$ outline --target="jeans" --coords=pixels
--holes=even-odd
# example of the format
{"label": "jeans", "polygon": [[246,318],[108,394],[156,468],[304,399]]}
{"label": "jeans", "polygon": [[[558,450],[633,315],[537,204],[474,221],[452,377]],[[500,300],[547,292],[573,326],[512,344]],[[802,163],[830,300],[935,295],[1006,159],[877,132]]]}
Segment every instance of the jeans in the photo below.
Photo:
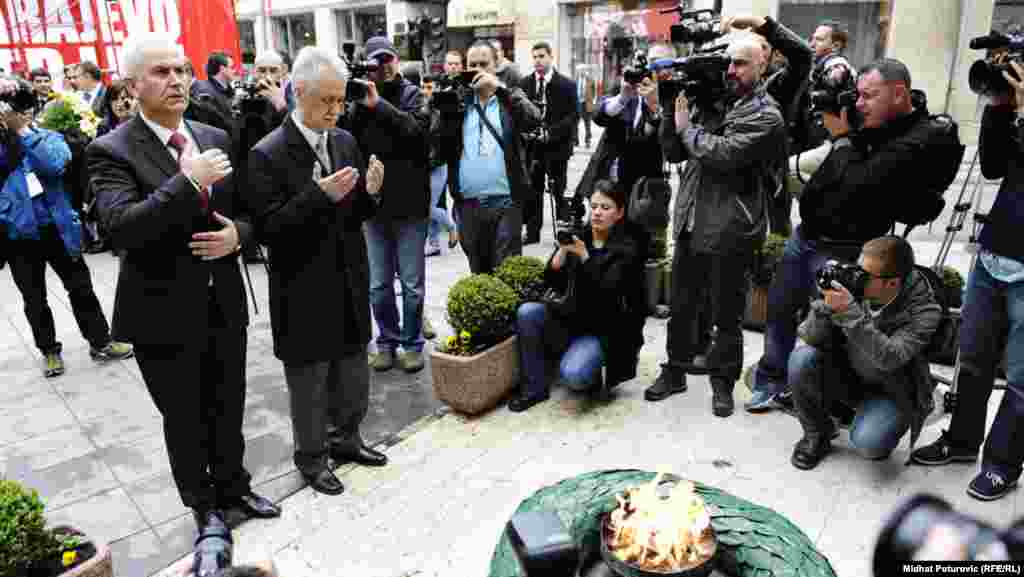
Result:
{"label": "jeans", "polygon": [[786,367],[795,343],[798,323],[797,312],[809,302],[815,291],[815,273],[830,259],[854,261],[860,253],[860,246],[837,246],[803,238],[799,227],[786,242],[781,260],[776,267],[775,276],[769,288],[768,303],[768,316],[765,330],[764,353],[755,370],[753,390],[779,393],[786,390]]}
{"label": "jeans", "polygon": [[67,292],[74,317],[81,333],[92,348],[101,349],[111,342],[108,323],[91,283],[91,275],[83,257],[72,258],[68,255],[64,244],[53,224],[40,228],[40,240],[18,240],[8,241],[9,260],[12,277],[21,294],[24,304],[24,311],[32,331],[36,347],[44,354],[61,352],[63,346],[57,341],[53,313],[48,303],[45,271],[48,263],[62,282]]}
{"label": "jeans", "polygon": [[[370,264],[370,304],[379,329],[377,341],[378,352],[393,351],[400,345],[406,351],[420,352],[425,345],[421,332],[422,324],[422,313],[425,291],[425,254],[424,247],[427,230],[426,220],[382,221],[374,219],[366,222],[364,229]],[[394,284],[396,271],[402,287],[402,326],[399,330]]]}
{"label": "jeans", "polygon": [[824,421],[829,418],[829,409],[835,403],[847,404],[855,408],[856,413],[850,433],[850,445],[863,457],[869,459],[886,459],[898,445],[900,440],[910,427],[911,416],[893,400],[879,394],[871,393],[863,394],[856,391],[870,390],[853,371],[847,369],[836,355],[841,353],[828,353],[811,346],[801,345],[792,351],[788,365],[788,379],[792,387],[794,402],[800,422],[806,434],[825,434]]}
{"label": "jeans", "polygon": [[968,280],[967,296],[962,311],[962,322],[960,330],[960,371],[957,404],[950,424],[949,437],[952,445],[971,450],[980,447],[984,437],[988,401],[993,387],[996,367],[1005,348],[1007,359],[1007,388],[991,428],[982,456],[983,470],[994,470],[1009,479],[1016,479],[1020,476],[1024,454],[1024,350],[1024,282],[1007,283],[994,278],[979,260]]}
{"label": "jeans", "polygon": [[438,206],[439,199],[444,192],[447,184],[448,166],[443,165],[433,169],[430,176],[431,195],[430,210],[431,209],[428,233],[428,240],[435,245],[438,241],[441,228],[443,226],[450,230],[455,230],[455,225],[449,216],[446,210]]}
{"label": "jeans", "polygon": [[522,209],[510,196],[488,196],[481,200],[467,199],[462,202],[458,209],[462,248],[468,259],[470,270],[473,274],[483,273],[487,274],[492,273],[503,260],[510,256],[520,256],[522,252]]}
{"label": "jeans", "polygon": [[520,360],[523,377],[524,393],[529,396],[538,396],[547,393],[546,368],[546,356],[551,355],[560,355],[559,373],[561,381],[574,391],[585,392],[597,381],[605,358],[600,339],[592,335],[577,335],[551,339],[547,332],[564,332],[564,327],[555,325],[561,322],[549,316],[544,304],[536,302],[526,302],[519,307],[516,320]]}

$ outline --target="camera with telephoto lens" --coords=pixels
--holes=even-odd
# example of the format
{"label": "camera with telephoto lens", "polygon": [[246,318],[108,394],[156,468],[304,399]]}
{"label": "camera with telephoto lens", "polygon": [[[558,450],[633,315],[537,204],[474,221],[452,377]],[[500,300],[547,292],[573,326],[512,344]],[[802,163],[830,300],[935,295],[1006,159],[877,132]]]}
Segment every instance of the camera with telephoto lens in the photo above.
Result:
{"label": "camera with telephoto lens", "polygon": [[432,98],[432,106],[444,114],[461,113],[465,112],[465,101],[473,90],[472,84],[480,70],[471,69],[463,71],[456,75],[441,75],[435,79],[435,86]]}
{"label": "camera with telephoto lens", "polygon": [[863,299],[864,291],[870,279],[870,275],[857,265],[846,263],[841,263],[835,260],[829,260],[816,274],[816,284],[820,291],[835,290],[831,283],[836,282],[852,294],[855,300]]}
{"label": "camera with telephoto lens", "polygon": [[672,69],[672,77],[658,81],[659,102],[664,110],[674,110],[674,101],[680,92],[684,93],[688,99],[700,105],[707,105],[721,99],[727,92],[726,76],[732,59],[719,47],[714,47],[710,52],[698,52],[688,57],[658,60],[650,66],[655,70]]}
{"label": "camera with telephoto lens", "polygon": [[972,39],[969,45],[972,50],[986,50],[1004,52],[1008,55],[1005,62],[996,63],[991,54],[985,58],[974,62],[970,68],[968,80],[970,89],[977,94],[985,96],[1009,93],[1010,87],[1002,72],[1008,72],[1010,76],[1016,80],[1021,80],[1011,66],[1010,62],[1024,63],[1024,34],[1006,35],[993,30],[988,35]]}
{"label": "camera with telephoto lens", "polygon": [[975,518],[956,512],[948,502],[931,495],[919,494],[904,501],[886,520],[877,540],[873,557],[873,572],[876,577],[892,575],[903,563],[917,560],[970,561],[1018,561],[1024,558],[1024,519],[1017,520],[1007,530],[1000,530]]}
{"label": "camera with telephoto lens", "polygon": [[814,82],[809,89],[808,96],[810,104],[810,111],[818,125],[824,125],[822,116],[825,112],[839,117],[845,109],[851,130],[856,131],[861,127],[862,119],[856,105],[858,98],[858,92],[853,72],[843,65],[841,74],[837,76],[828,70],[816,75]]}
{"label": "camera with telephoto lens", "polygon": [[722,22],[721,15],[713,9],[703,9],[691,11],[685,11],[684,6],[681,2],[678,7],[660,10],[661,14],[677,13],[679,17],[679,22],[670,26],[670,34],[671,42],[675,44],[704,44],[715,40],[727,34],[722,30]]}
{"label": "camera with telephoto lens", "polygon": [[0,76],[0,79],[17,84],[12,91],[0,93],[0,103],[4,104],[14,112],[25,114],[32,111],[35,107],[37,103],[36,95],[32,84],[23,79],[14,77]]}
{"label": "camera with telephoto lens", "polygon": [[645,51],[637,51],[634,55],[633,59],[630,65],[623,69],[623,78],[628,84],[635,85],[642,83],[645,78],[649,78],[651,75],[648,65],[647,57]]}

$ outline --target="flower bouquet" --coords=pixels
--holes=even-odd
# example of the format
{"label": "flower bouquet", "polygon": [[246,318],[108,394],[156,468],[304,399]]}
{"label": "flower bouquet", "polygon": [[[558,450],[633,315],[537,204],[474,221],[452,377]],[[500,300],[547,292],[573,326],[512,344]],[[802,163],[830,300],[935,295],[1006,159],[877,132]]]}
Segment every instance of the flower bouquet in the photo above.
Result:
{"label": "flower bouquet", "polygon": [[77,93],[67,92],[59,92],[46,106],[40,120],[40,125],[45,128],[59,132],[72,139],[82,134],[89,139],[95,138],[99,124],[99,119],[92,109]]}

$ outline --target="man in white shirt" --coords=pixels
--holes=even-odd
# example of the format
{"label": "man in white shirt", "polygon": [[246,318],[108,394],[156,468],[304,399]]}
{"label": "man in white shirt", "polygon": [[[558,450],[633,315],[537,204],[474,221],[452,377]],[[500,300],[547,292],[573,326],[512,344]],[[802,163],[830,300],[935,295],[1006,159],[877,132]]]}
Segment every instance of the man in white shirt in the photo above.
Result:
{"label": "man in white shirt", "polygon": [[95,63],[86,60],[81,62],[78,66],[77,87],[84,100],[91,106],[93,110],[98,116],[102,115],[103,109],[103,101],[106,95],[106,88],[102,82],[102,72]]}

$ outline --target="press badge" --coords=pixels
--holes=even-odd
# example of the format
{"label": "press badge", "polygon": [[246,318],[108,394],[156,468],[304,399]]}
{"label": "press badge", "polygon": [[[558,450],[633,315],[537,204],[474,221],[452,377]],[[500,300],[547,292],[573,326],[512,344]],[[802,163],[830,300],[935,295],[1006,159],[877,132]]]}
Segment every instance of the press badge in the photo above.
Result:
{"label": "press badge", "polygon": [[34,198],[43,194],[44,190],[42,184],[33,172],[26,173],[26,179],[30,198]]}

